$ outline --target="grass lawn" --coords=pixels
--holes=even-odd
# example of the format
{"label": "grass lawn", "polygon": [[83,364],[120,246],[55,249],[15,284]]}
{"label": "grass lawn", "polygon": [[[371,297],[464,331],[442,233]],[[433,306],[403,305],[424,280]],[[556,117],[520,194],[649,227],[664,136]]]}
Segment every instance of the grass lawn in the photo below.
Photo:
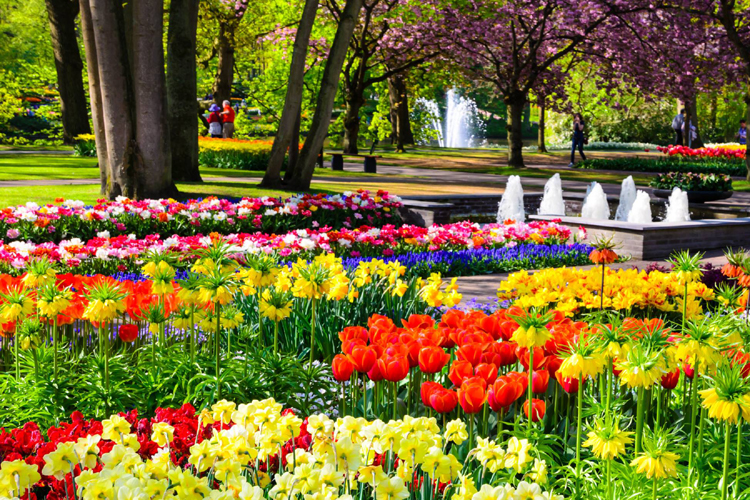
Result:
{"label": "grass lawn", "polygon": [[74,147],[65,145],[59,146],[53,146],[51,145],[47,146],[25,145],[14,145],[0,144],[0,151],[72,151]]}
{"label": "grass lawn", "polygon": [[[99,175],[96,158],[86,157],[77,157],[69,155],[39,154],[41,155],[25,154],[18,155],[9,154],[0,156],[0,181],[17,180],[66,179],[97,179]],[[251,171],[201,167],[201,174],[205,177],[262,178],[263,171]],[[347,178],[372,177],[372,174],[353,171],[335,171],[317,168],[315,175],[321,177]],[[397,178],[399,177],[406,178],[415,176],[384,175],[378,173],[379,177]]]}

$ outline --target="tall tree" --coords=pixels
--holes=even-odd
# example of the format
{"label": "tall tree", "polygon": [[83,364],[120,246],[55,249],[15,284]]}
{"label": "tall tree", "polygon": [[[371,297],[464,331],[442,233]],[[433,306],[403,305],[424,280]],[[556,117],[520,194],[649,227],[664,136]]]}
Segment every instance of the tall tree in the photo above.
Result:
{"label": "tall tree", "polygon": [[111,198],[121,195],[136,198],[155,198],[174,195],[176,191],[171,175],[171,162],[167,121],[163,47],[163,0],[139,0],[126,8],[120,3],[107,0],[80,0],[82,9],[91,13],[91,29],[93,37],[85,36],[87,59],[96,62],[98,69],[98,85],[100,89],[102,124],[98,140],[106,144],[107,162],[99,167],[109,169],[102,177],[104,194]]}
{"label": "tall tree", "polygon": [[290,185],[294,189],[305,190],[309,189],[318,155],[322,148],[329,127],[341,72],[349,45],[362,5],[362,0],[347,0],[341,14],[336,32],[325,67],[315,110],[310,129],[300,154]]}
{"label": "tall tree", "polygon": [[[346,153],[357,154],[361,120],[360,112],[367,100],[367,92],[374,84],[385,81],[423,63],[437,54],[437,46],[429,44],[432,38],[421,36],[421,19],[429,10],[412,5],[406,0],[365,0],[355,32],[350,41],[349,57],[344,66],[343,77],[345,94],[344,135],[343,148]],[[328,0],[326,4],[331,15],[337,20],[342,15],[336,0]]]}
{"label": "tall tree", "polygon": [[213,91],[214,101],[220,104],[223,100],[230,100],[234,78],[236,39],[236,34],[242,20],[248,8],[249,0],[208,0],[205,4],[211,15],[218,23],[218,31],[214,43],[212,56],[217,55],[217,69],[213,85]]}
{"label": "tall tree", "polygon": [[198,142],[199,128],[197,116],[199,109],[197,99],[196,36],[199,0],[170,0],[167,46],[167,92],[170,139],[172,148],[172,176],[177,181],[201,181],[198,158]]}
{"label": "tall tree", "polygon": [[[305,66],[311,34],[318,7],[318,0],[306,0],[293,45],[292,56],[285,100],[278,131],[275,137],[268,165],[261,185],[271,187],[279,186],[281,182],[280,174],[286,153],[292,143],[297,148],[299,133],[300,114],[303,92]],[[296,133],[297,141],[292,140]]]}
{"label": "tall tree", "polygon": [[404,151],[407,144],[414,144],[414,136],[411,128],[408,93],[405,74],[396,74],[388,79],[388,89],[391,111],[391,119],[394,143],[398,152]]}
{"label": "tall tree", "polygon": [[[440,16],[433,16],[433,24],[428,33],[438,33],[445,41],[445,48],[459,67],[472,79],[493,85],[502,97],[508,110],[509,166],[524,167],[522,129],[524,109],[531,91],[539,92],[541,81],[553,82],[566,77],[559,64],[563,59],[575,53],[596,49],[591,42],[591,37],[606,27],[609,20],[649,8],[649,2],[637,0],[475,0],[452,2],[440,9]],[[441,0],[431,0],[438,5]]]}
{"label": "tall tree", "polygon": [[76,21],[79,11],[78,0],[46,0],[46,5],[55,60],[55,65],[60,99],[64,142],[71,143],[77,135],[90,133],[87,102],[82,77],[83,67],[76,32]]}

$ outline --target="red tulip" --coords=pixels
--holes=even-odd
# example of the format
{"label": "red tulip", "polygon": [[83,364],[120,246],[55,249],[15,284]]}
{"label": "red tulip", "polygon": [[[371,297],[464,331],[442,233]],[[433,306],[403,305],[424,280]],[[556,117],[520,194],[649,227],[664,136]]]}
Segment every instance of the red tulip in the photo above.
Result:
{"label": "red tulip", "polygon": [[464,380],[473,376],[474,374],[472,364],[466,361],[457,360],[453,362],[449,371],[449,378],[452,383],[456,386],[461,386]]}
{"label": "red tulip", "polygon": [[456,356],[458,360],[467,361],[473,366],[477,365],[481,362],[481,358],[484,350],[481,344],[477,343],[472,343],[461,346],[456,352]]}
{"label": "red tulip", "polygon": [[474,373],[475,375],[483,378],[488,385],[492,384],[496,381],[498,374],[498,368],[494,364],[490,364],[480,363],[475,369]]}
{"label": "red tulip", "polygon": [[688,378],[693,379],[694,375],[694,369],[691,365],[685,364],[683,366],[683,370],[685,374]]}
{"label": "red tulip", "polygon": [[555,355],[551,355],[546,358],[547,363],[546,364],[546,368],[550,375],[554,376],[562,363],[562,359]]}
{"label": "red tulip", "polygon": [[343,329],[339,334],[339,339],[343,342],[356,339],[361,340],[366,343],[368,339],[368,333],[366,329],[362,327],[358,326],[350,326]]}
{"label": "red tulip", "polygon": [[351,349],[350,358],[356,370],[360,373],[366,373],[370,371],[377,360],[377,356],[376,352],[372,346],[356,345]]}
{"label": "red tulip", "polygon": [[569,394],[576,393],[578,392],[579,384],[579,380],[576,378],[563,378],[558,370],[555,375],[556,379],[565,392]]}
{"label": "red tulip", "polygon": [[528,388],[528,373],[513,372],[509,372],[506,376],[512,379],[521,385],[523,389],[523,392],[526,392]]}
{"label": "red tulip", "polygon": [[550,376],[548,370],[541,370],[533,372],[532,377],[532,393],[537,394],[543,394],[547,392],[549,381]]}
{"label": "red tulip", "polygon": [[418,359],[418,364],[421,371],[427,374],[432,374],[441,371],[450,358],[450,355],[441,348],[436,346],[428,346],[420,348]]}
{"label": "red tulip", "polygon": [[433,392],[430,397],[430,405],[437,413],[442,414],[448,413],[454,410],[458,403],[459,399],[455,391],[441,388]]}
{"label": "red tulip", "polygon": [[381,373],[382,373],[384,379],[393,382],[397,382],[405,379],[409,372],[409,363],[406,356],[386,356],[379,359],[377,363]]}
{"label": "red tulip", "polygon": [[512,378],[508,377],[500,377],[488,391],[488,401],[493,411],[498,412],[502,409],[507,408],[517,400],[524,392],[523,386]]}
{"label": "red tulip", "polygon": [[361,346],[366,346],[366,341],[359,338],[355,338],[351,339],[347,339],[342,342],[342,352],[345,354],[351,355],[353,348],[358,345]]}
{"label": "red tulip", "polygon": [[[546,410],[546,405],[544,401],[537,399],[533,399],[532,402],[532,417],[531,415],[532,422],[537,422],[543,418],[545,414]],[[524,402],[523,407],[524,415],[529,419],[529,402],[528,400]]]}
{"label": "red tulip", "polygon": [[442,386],[438,383],[430,381],[426,381],[422,383],[420,389],[420,393],[421,399],[424,405],[431,408],[430,397],[432,393],[442,388]]}
{"label": "red tulip", "polygon": [[478,413],[482,408],[486,399],[486,394],[484,380],[478,377],[472,377],[465,382],[458,390],[458,396],[459,402],[464,412],[471,414]]}
{"label": "red tulip", "polygon": [[354,370],[354,365],[348,357],[342,354],[337,354],[332,361],[332,370],[334,378],[339,382],[343,382],[349,380]]}
{"label": "red tulip", "polygon": [[[544,350],[540,347],[534,348],[534,370],[538,370],[542,368],[546,361]],[[516,353],[517,357],[524,369],[528,371],[529,367],[529,353],[528,349],[520,347],[516,349]]]}
{"label": "red tulip", "polygon": [[135,341],[138,336],[139,331],[138,327],[134,324],[124,324],[119,327],[119,335],[120,339],[127,343]]}
{"label": "red tulip", "polygon": [[378,363],[374,363],[372,367],[367,373],[368,378],[375,383],[384,379],[383,375],[380,370]]}
{"label": "red tulip", "polygon": [[674,389],[677,385],[679,381],[680,377],[680,370],[678,369],[673,372],[665,374],[661,379],[661,384],[664,389],[670,390]]}

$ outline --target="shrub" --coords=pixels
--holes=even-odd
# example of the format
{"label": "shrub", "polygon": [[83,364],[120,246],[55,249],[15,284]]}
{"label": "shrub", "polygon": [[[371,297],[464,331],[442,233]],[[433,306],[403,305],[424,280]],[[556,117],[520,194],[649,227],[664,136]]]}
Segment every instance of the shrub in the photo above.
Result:
{"label": "shrub", "polygon": [[732,191],[732,182],[730,177],[725,174],[705,174],[674,172],[664,174],[660,174],[653,179],[650,183],[651,187],[659,189],[671,189],[677,187],[685,191]]}
{"label": "shrub", "polygon": [[93,134],[83,134],[75,137],[74,152],[74,156],[85,157],[93,157],[97,156],[95,137]]}
{"label": "shrub", "polygon": [[199,137],[199,162],[201,166],[225,169],[233,169],[257,171],[265,171],[270,157],[272,145],[272,140],[255,140],[221,139]]}
{"label": "shrub", "polygon": [[588,159],[574,165],[578,168],[610,170],[656,172],[678,172],[711,173],[731,175],[746,175],[747,171],[743,161],[730,160],[718,158],[690,159],[684,159],[680,157],[673,156],[655,159],[632,157],[609,159]]}

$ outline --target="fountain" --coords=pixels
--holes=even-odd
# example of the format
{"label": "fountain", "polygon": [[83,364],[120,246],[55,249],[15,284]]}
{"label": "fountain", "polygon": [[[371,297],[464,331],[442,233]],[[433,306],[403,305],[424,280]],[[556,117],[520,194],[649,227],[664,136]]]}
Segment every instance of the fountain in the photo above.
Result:
{"label": "fountain", "polygon": [[651,208],[651,201],[649,195],[644,191],[638,190],[631,209],[628,214],[627,222],[643,224],[652,222],[653,220]]}
{"label": "fountain", "polygon": [[462,96],[454,89],[450,89],[446,94],[446,101],[445,116],[441,118],[440,108],[434,100],[419,98],[416,102],[424,108],[431,117],[431,126],[437,133],[437,140],[440,147],[461,148],[472,147],[477,128],[481,134],[483,125],[478,116],[478,111],[475,103],[472,99]]}
{"label": "fountain", "polygon": [[525,221],[524,194],[520,176],[514,175],[509,177],[505,190],[501,200],[498,205],[497,222],[501,224],[506,220],[511,219],[520,222]]}
{"label": "fountain", "polygon": [[691,220],[689,206],[688,195],[678,187],[674,187],[671,194],[668,199],[666,215],[663,222],[683,222]]}
{"label": "fountain", "polygon": [[545,184],[543,197],[538,210],[538,215],[565,215],[565,205],[562,193],[562,188],[560,175],[556,173]]}
{"label": "fountain", "polygon": [[605,220],[609,219],[610,214],[610,210],[606,195],[603,190],[600,184],[595,181],[589,186],[585,199],[584,200],[581,215],[581,217],[589,219],[601,219]]}
{"label": "fountain", "polygon": [[631,210],[636,197],[636,187],[632,176],[629,176],[622,181],[618,207],[615,216],[615,220],[624,221],[628,221],[628,215]]}

